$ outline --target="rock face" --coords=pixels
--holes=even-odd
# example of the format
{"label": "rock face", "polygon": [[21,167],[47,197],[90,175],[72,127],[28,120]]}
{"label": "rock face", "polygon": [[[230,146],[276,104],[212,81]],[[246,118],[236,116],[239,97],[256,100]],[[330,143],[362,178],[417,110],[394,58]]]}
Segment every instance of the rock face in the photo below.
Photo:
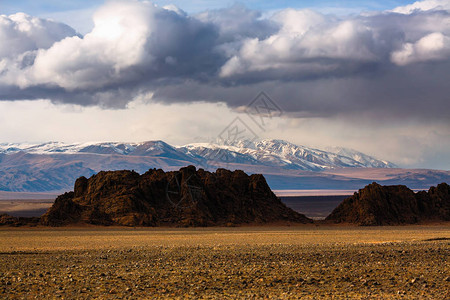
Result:
{"label": "rock face", "polygon": [[376,183],[372,183],[342,202],[326,219],[332,221],[339,223],[353,223],[361,225],[386,225],[409,224],[425,221],[450,221],[450,186],[445,183],[440,184],[436,187],[431,187],[428,192],[424,191],[415,193],[404,185],[388,186],[382,186]]}
{"label": "rock face", "polygon": [[41,224],[54,226],[81,223],[104,225],[147,226],[171,225],[180,226],[207,226],[284,221],[308,223],[312,221],[303,215],[299,214],[288,208],[273,194],[262,175],[253,175],[249,176],[242,171],[236,171],[232,172],[224,169],[219,169],[213,173],[190,166],[175,172],[165,172],[160,169],[152,169],[142,175],[132,171],[117,171],[101,172],[88,179],[84,177],[77,179],[75,183],[74,192],[67,193],[58,197],[53,205],[46,214],[41,217]]}

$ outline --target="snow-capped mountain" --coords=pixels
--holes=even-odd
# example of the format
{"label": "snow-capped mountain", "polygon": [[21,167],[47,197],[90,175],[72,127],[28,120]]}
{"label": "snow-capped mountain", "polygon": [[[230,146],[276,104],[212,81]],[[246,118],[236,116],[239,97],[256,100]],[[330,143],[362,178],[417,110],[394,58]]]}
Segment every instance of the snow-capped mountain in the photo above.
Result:
{"label": "snow-capped mountain", "polygon": [[202,143],[198,144],[190,144],[177,148],[192,157],[201,158],[205,158],[210,161],[222,161],[225,163],[246,163],[284,168],[289,169],[308,170],[315,171],[333,168],[349,167],[390,168],[396,166],[389,162],[383,161],[353,150],[343,148],[339,148],[341,153],[320,150],[303,146],[299,146],[282,140],[243,141],[229,142],[225,145],[209,144]]}
{"label": "snow-capped mountain", "polygon": [[107,154],[132,155],[157,155],[166,150],[171,151],[176,151],[175,148],[162,141],[147,141],[149,142],[137,143],[120,143],[116,142],[112,143],[79,143],[67,144],[59,142],[52,142],[40,144],[30,144],[26,143],[18,144],[19,143],[0,144],[0,153],[14,153],[22,151],[23,152],[37,154],[46,154],[63,153],[67,154],[84,153]]}
{"label": "snow-capped mountain", "polygon": [[279,140],[262,140],[260,141],[242,141],[230,142],[225,145],[201,143],[178,146],[172,146],[162,141],[152,141],[140,143],[76,143],[68,144],[57,142],[38,144],[0,144],[0,191],[41,192],[58,192],[71,190],[76,179],[81,176],[88,177],[102,170],[118,170],[123,169],[134,170],[141,174],[152,168],[161,168],[167,171],[175,170],[188,165],[195,165],[199,168],[214,170],[220,167],[231,169],[241,169],[248,173],[259,173],[264,174],[271,188],[276,190],[317,189],[357,189],[373,181],[377,181],[382,184],[405,184],[412,188],[423,188],[443,182],[450,182],[450,171],[394,169],[395,165],[350,149],[334,148],[326,151],[298,145]]}
{"label": "snow-capped mountain", "polygon": [[152,141],[140,143],[90,143],[66,144],[58,142],[53,142],[42,144],[0,144],[0,153],[7,154],[21,152],[33,154],[79,154],[86,153],[104,155],[116,155],[161,157],[178,160],[205,167],[223,166],[231,164],[241,164],[260,165],[287,169],[316,171],[326,169],[344,167],[363,167],[384,168],[395,167],[393,163],[386,162],[353,150],[337,147],[335,151],[325,151],[297,145],[281,140],[244,141],[229,142],[225,145],[201,143],[174,147],[162,141]]}

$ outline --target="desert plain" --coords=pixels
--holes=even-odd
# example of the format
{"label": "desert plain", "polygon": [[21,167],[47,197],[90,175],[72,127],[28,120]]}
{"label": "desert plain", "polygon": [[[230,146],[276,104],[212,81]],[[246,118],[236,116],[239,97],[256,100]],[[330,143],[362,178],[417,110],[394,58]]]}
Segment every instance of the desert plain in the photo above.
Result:
{"label": "desert plain", "polygon": [[450,299],[450,226],[447,222],[442,224],[381,227],[364,227],[335,225],[255,226],[223,228],[128,228],[110,227],[16,228],[6,227],[0,228],[0,298],[5,299],[249,299]]}

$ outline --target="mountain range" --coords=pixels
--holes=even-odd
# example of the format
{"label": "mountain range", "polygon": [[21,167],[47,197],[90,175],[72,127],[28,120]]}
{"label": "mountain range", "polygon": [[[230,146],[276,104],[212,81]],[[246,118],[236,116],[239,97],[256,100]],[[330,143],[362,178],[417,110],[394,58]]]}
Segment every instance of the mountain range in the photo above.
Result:
{"label": "mountain range", "polygon": [[161,141],[151,141],[139,143],[71,143],[52,142],[41,144],[16,144],[8,143],[0,144],[0,191],[34,192],[63,191],[70,190],[76,178],[83,176],[88,177],[103,170],[133,170],[142,174],[153,168],[160,168],[166,171],[175,170],[188,165],[193,165],[213,172],[218,168],[226,168],[232,170],[241,169],[248,173],[263,173],[272,189],[341,189],[356,189],[375,180],[385,184],[406,184],[414,188],[427,187],[450,179],[450,175],[448,171],[398,169],[393,163],[378,159],[354,150],[334,147],[323,150],[297,145],[281,140],[266,140],[254,141],[242,140],[224,144],[204,143],[197,143],[180,146],[173,146]]}
{"label": "mountain range", "polygon": [[326,151],[297,145],[281,140],[270,140],[252,141],[244,140],[242,141],[229,142],[225,144],[197,143],[180,146],[172,146],[162,141],[151,141],[140,143],[81,143],[67,144],[59,142],[52,142],[41,144],[0,144],[0,154],[28,153],[33,154],[89,154],[157,157],[179,161],[185,161],[194,164],[202,164],[206,167],[227,163],[241,163],[253,165],[261,165],[273,167],[280,167],[286,169],[315,171],[339,167],[358,167],[391,168],[396,166],[389,162],[383,161],[354,150],[343,148],[330,148]]}

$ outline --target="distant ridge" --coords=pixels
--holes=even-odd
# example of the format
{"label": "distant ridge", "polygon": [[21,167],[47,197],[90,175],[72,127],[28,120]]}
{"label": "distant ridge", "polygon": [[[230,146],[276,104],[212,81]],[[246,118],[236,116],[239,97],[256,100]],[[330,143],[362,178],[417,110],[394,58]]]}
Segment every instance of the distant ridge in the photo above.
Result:
{"label": "distant ridge", "polygon": [[387,225],[410,224],[429,221],[450,221],[450,186],[443,182],[436,187],[431,187],[428,192],[422,191],[415,193],[404,185],[388,186],[382,186],[376,183],[372,183],[343,201],[326,219],[338,223],[352,223],[362,225]]}

